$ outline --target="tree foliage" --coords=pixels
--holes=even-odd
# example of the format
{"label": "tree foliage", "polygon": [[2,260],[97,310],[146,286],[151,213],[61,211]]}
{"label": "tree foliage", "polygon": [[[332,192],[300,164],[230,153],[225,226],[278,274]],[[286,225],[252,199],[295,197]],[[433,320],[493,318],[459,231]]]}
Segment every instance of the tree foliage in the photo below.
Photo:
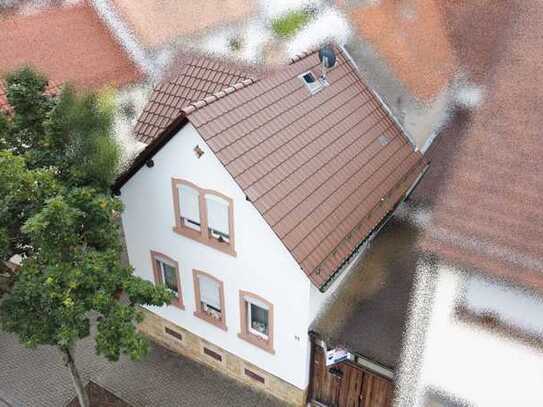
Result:
{"label": "tree foliage", "polygon": [[0,114],[0,260],[5,261],[17,254],[24,258],[10,291],[0,304],[0,324],[6,331],[14,332],[26,346],[33,347],[44,344],[57,346],[72,359],[70,351],[78,340],[89,335],[92,318],[97,317],[96,350],[110,360],[116,360],[124,353],[136,359],[145,354],[148,344],[134,326],[143,319],[137,304],[162,305],[173,297],[164,287],[158,287],[133,275],[131,268],[122,263],[119,219],[122,208],[121,202],[110,194],[109,187],[116,174],[119,163],[119,149],[112,135],[112,111],[96,94],[79,95],[71,87],[64,87],[57,96],[47,95],[47,79],[27,68],[7,76],[7,97],[13,111]]}

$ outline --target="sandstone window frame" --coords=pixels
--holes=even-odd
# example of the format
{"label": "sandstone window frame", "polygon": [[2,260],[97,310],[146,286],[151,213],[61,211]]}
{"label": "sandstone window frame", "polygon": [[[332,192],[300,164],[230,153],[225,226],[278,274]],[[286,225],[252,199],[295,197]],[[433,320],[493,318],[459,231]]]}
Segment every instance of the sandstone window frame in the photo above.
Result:
{"label": "sandstone window frame", "polygon": [[[196,310],[194,312],[194,316],[207,322],[227,332],[224,288],[224,282],[210,274],[200,270],[193,269],[193,279]],[[219,298],[221,310],[221,318],[217,319],[212,316],[202,309],[200,282],[200,276],[211,280],[218,284],[219,292]]]}
{"label": "sandstone window frame", "polygon": [[[175,223],[173,227],[173,231],[178,234],[184,236],[235,257],[237,254],[235,250],[235,238],[233,200],[220,192],[214,190],[202,188],[192,182],[178,178],[172,178],[171,183],[174,209]],[[210,231],[208,219],[208,211],[206,201],[206,196],[214,196],[227,203],[228,207],[228,226],[229,232],[228,241],[221,241]],[[182,186],[186,186],[198,192],[199,206],[200,230],[187,226],[182,221],[180,203],[180,195],[179,190]]]}
{"label": "sandstone window frame", "polygon": [[159,269],[157,263],[158,262],[166,264],[174,268],[176,272],[177,288],[178,290],[176,298],[169,304],[183,310],[185,309],[183,301],[182,286],[181,282],[180,273],[179,263],[172,258],[162,253],[157,251],[151,250],[150,252],[154,281],[157,286],[159,284],[164,285],[164,280],[162,274],[163,270]]}
{"label": "sandstone window frame", "polygon": [[[274,345],[274,307],[271,302],[258,295],[248,291],[240,290],[239,292],[240,310],[240,331],[238,337],[249,343],[262,349],[272,354],[275,354]],[[260,307],[263,303],[267,309],[268,315],[268,335],[257,334],[250,328],[249,320],[250,312],[249,307],[252,303]]]}

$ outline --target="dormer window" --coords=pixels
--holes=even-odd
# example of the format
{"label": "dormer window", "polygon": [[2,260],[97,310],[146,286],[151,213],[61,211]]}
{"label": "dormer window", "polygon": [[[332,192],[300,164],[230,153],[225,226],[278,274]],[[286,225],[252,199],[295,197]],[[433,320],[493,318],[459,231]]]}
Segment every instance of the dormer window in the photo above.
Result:
{"label": "dormer window", "polygon": [[313,94],[317,92],[322,88],[322,84],[316,77],[311,70],[307,72],[302,74],[300,77],[304,83],[311,93],[312,94]]}
{"label": "dormer window", "polygon": [[236,255],[234,247],[233,214],[233,200],[216,191],[203,189],[190,182],[178,179],[172,179],[172,187],[174,206],[175,222],[174,231],[179,234],[190,238],[234,256]]}

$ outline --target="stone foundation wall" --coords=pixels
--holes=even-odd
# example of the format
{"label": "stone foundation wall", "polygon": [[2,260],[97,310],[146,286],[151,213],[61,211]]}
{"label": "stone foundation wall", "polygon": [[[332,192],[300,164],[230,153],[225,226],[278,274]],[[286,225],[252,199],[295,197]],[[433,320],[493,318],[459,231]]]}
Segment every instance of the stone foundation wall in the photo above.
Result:
{"label": "stone foundation wall", "polygon": [[144,322],[138,326],[139,330],[154,341],[172,351],[202,363],[259,391],[263,391],[276,397],[294,406],[305,406],[306,391],[301,390],[279,378],[234,355],[177,325],[166,320],[147,310],[143,309],[145,317]]}

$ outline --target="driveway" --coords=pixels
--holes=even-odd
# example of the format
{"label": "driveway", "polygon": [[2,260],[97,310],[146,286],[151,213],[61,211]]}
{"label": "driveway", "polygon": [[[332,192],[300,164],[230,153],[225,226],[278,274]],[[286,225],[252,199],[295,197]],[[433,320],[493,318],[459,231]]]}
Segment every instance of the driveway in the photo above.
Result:
{"label": "driveway", "polygon": [[[95,354],[92,338],[87,338],[81,342],[76,350],[76,362],[85,381],[91,379],[109,390],[135,407],[152,406],[166,407],[171,406],[240,406],[285,407],[282,403],[235,382],[210,369],[153,344],[147,358],[136,363],[127,358],[122,358],[119,362],[111,363]],[[62,363],[60,355],[55,348],[43,346],[31,351],[19,344],[15,336],[0,331],[0,407],[61,407],[75,396],[69,373]]]}

